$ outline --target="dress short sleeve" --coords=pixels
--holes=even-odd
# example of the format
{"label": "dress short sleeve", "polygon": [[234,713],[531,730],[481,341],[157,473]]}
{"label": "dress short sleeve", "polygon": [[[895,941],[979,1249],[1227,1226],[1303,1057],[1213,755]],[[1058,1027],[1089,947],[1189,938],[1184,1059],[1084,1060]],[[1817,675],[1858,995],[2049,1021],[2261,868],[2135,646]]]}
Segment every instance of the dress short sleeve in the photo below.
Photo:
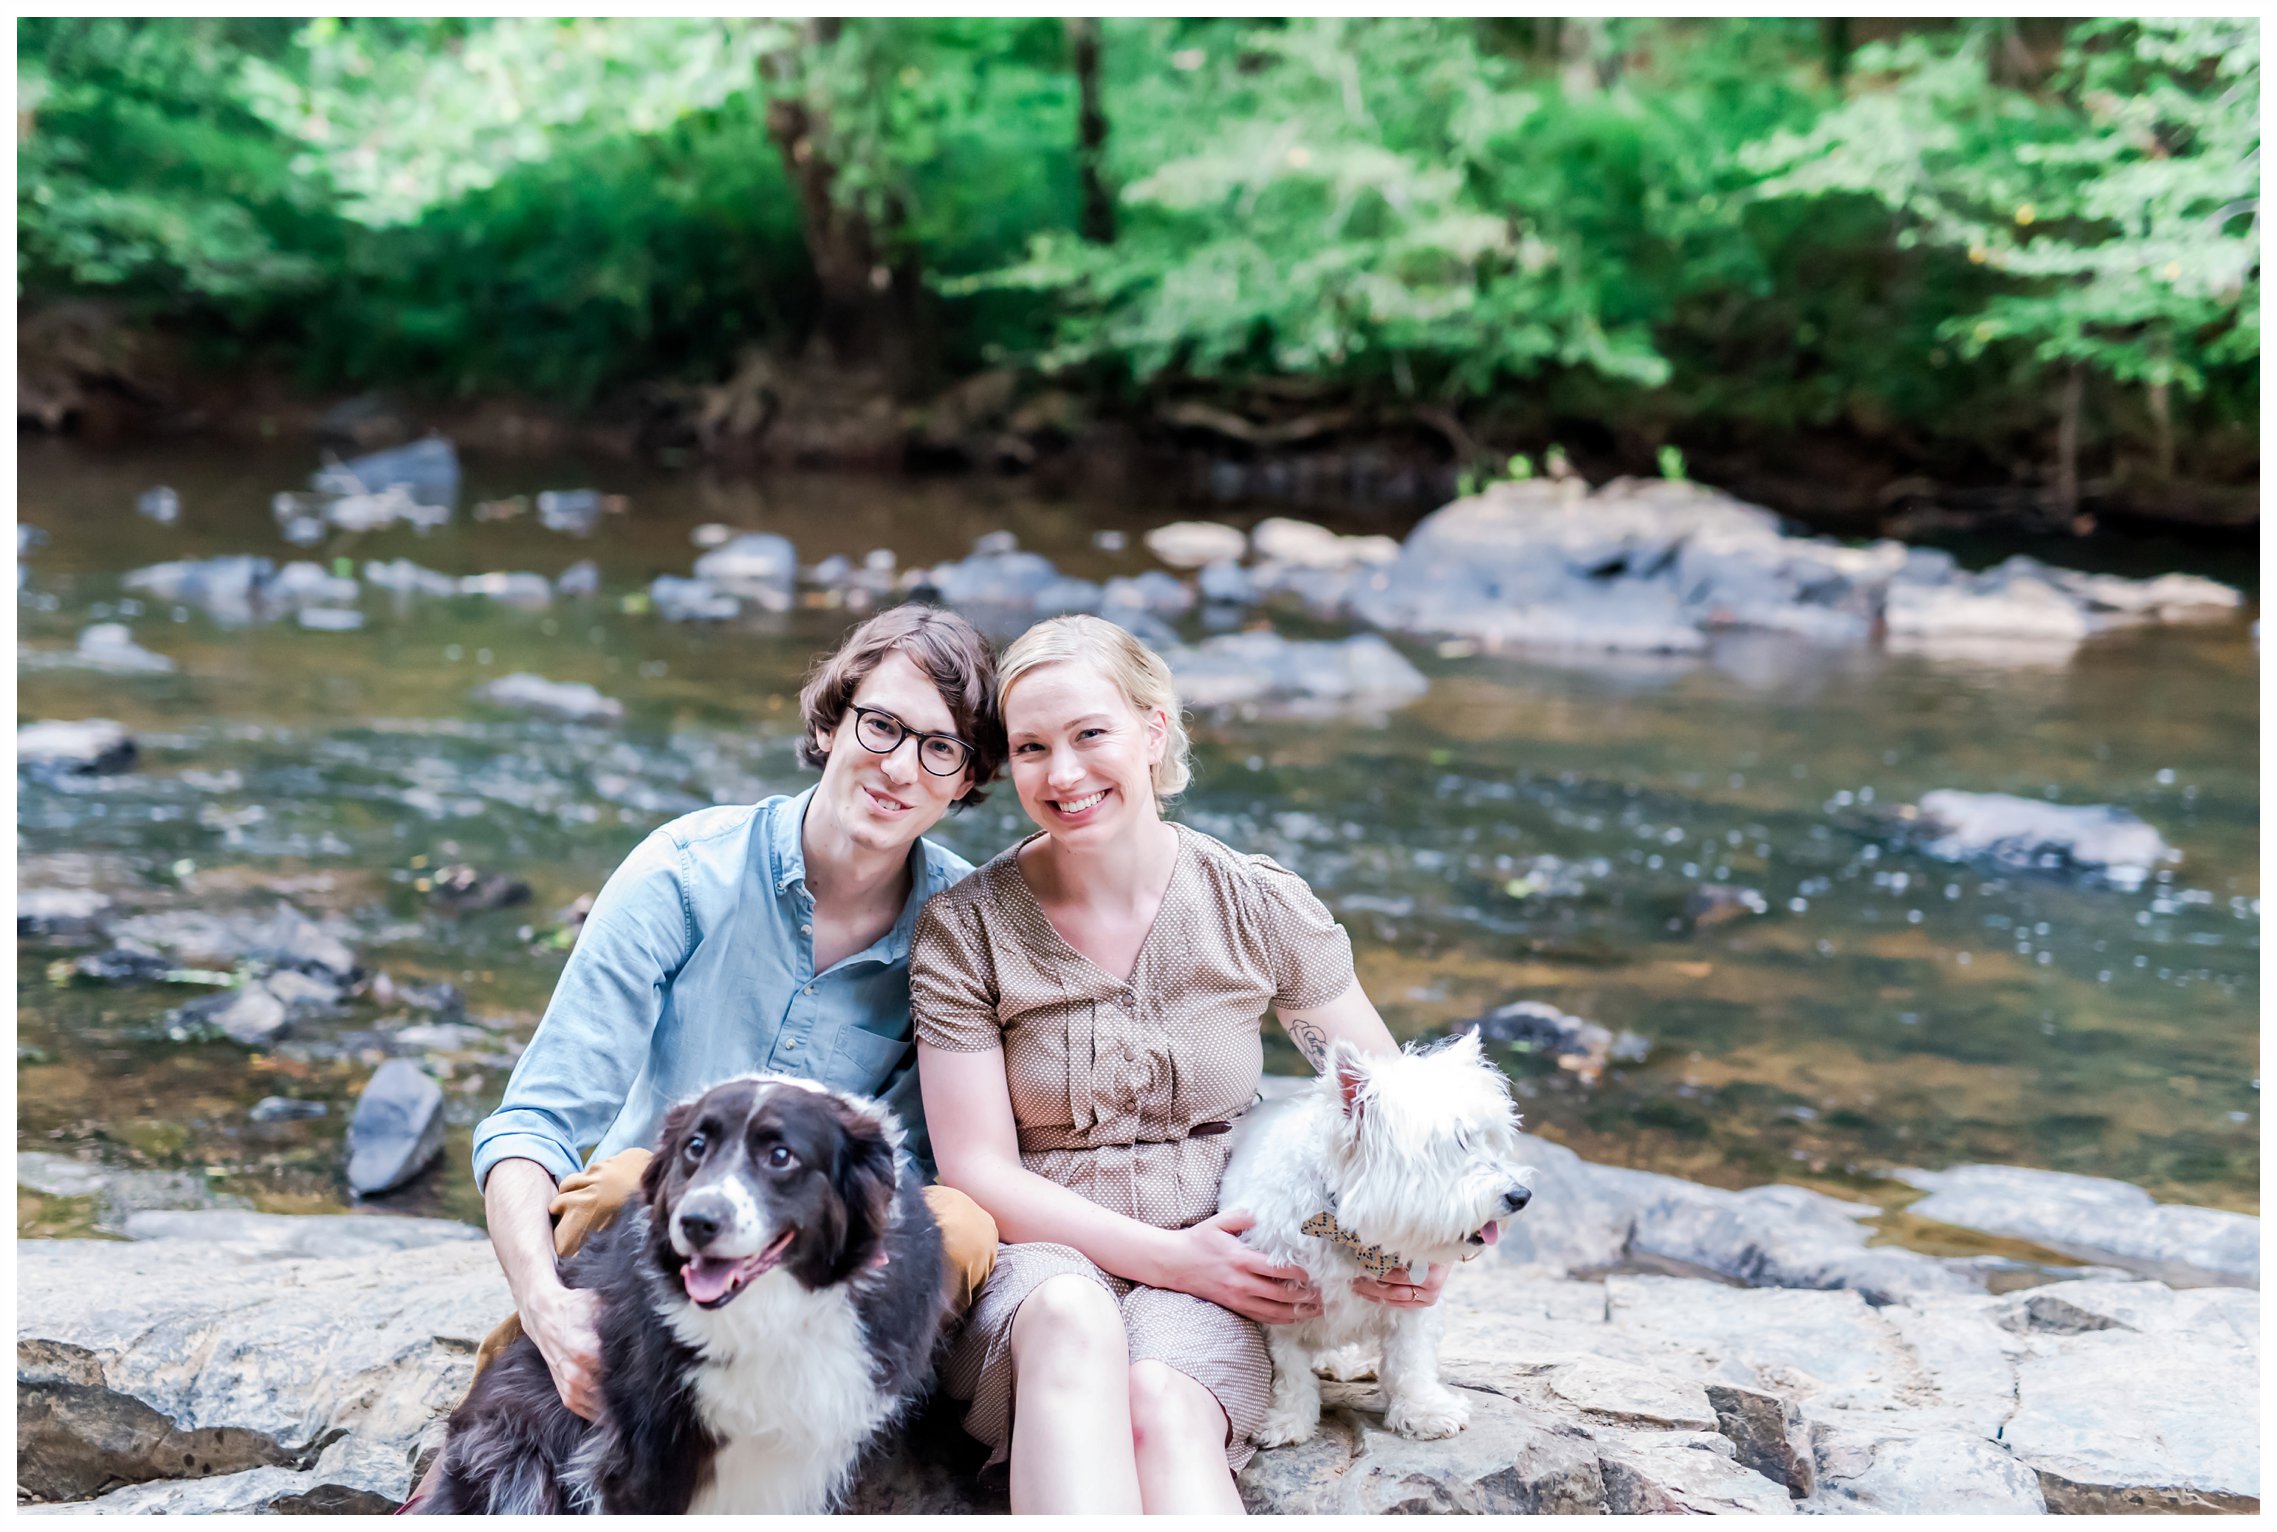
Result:
{"label": "dress short sleeve", "polygon": [[1267,856],[1247,856],[1253,935],[1263,944],[1262,956],[1275,983],[1274,1009],[1300,1012],[1336,999],[1350,987],[1356,976],[1349,935],[1302,879]]}
{"label": "dress short sleeve", "polygon": [[952,889],[930,900],[920,913],[912,940],[910,963],[911,1007],[916,1040],[950,1052],[982,1052],[1002,1047],[993,961],[979,933],[974,907]]}

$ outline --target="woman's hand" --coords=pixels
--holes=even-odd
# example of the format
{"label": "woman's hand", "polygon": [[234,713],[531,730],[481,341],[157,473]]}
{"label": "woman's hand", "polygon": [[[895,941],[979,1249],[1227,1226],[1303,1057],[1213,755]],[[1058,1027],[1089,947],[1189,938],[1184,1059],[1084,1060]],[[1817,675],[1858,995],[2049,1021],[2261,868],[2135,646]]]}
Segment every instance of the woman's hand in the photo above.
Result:
{"label": "woman's hand", "polygon": [[598,1326],[602,1302],[596,1293],[557,1285],[534,1294],[522,1313],[523,1328],[538,1348],[568,1409],[586,1420],[598,1419],[602,1409],[600,1340]]}
{"label": "woman's hand", "polygon": [[1320,1296],[1302,1267],[1276,1265],[1236,1237],[1255,1222],[1253,1216],[1242,1210],[1227,1210],[1206,1221],[1172,1233],[1161,1279],[1151,1284],[1191,1294],[1263,1324],[1287,1324],[1320,1314]]}
{"label": "woman's hand", "polygon": [[1429,1264],[1421,1282],[1415,1282],[1406,1267],[1392,1268],[1381,1281],[1363,1277],[1352,1279],[1351,1288],[1362,1298],[1398,1309],[1434,1306],[1452,1268],[1439,1264]]}

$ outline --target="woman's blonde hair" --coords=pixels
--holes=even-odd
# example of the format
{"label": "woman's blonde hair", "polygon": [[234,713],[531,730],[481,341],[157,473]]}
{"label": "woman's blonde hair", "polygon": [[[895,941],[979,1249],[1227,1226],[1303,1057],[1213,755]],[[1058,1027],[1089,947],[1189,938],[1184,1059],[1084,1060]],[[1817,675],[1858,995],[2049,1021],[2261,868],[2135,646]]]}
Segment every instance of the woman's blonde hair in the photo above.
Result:
{"label": "woman's blonde hair", "polygon": [[1124,698],[1141,716],[1159,707],[1168,720],[1164,754],[1151,768],[1151,782],[1158,802],[1181,793],[1191,780],[1190,747],[1171,672],[1161,657],[1125,629],[1108,620],[1088,615],[1067,615],[1037,623],[1015,640],[998,662],[998,713],[1013,687],[1026,673],[1052,663],[1088,661],[1114,681]]}

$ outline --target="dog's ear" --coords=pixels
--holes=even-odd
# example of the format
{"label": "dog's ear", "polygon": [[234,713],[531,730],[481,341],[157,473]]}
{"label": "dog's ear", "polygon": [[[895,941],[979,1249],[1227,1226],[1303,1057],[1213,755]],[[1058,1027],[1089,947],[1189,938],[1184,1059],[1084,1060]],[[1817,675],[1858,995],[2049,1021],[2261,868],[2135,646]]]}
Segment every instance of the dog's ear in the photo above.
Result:
{"label": "dog's ear", "polygon": [[898,1184],[896,1157],[900,1126],[889,1115],[842,1106],[840,1117],[844,1132],[832,1178],[843,1221],[843,1233],[831,1262],[828,1280],[836,1283],[874,1260],[889,1224]]}
{"label": "dog's ear", "polygon": [[1439,1051],[1443,1053],[1456,1055],[1468,1062],[1481,1062],[1484,1057],[1479,1029],[1474,1025],[1466,1028],[1445,1043]]}
{"label": "dog's ear", "polygon": [[692,1100],[677,1103],[667,1110],[658,1133],[657,1147],[642,1171],[639,1187],[643,1200],[654,1207],[689,1129],[696,1102]]}
{"label": "dog's ear", "polygon": [[1358,1121],[1364,1106],[1364,1093],[1370,1079],[1369,1068],[1365,1055],[1346,1041],[1339,1039],[1332,1043],[1324,1072],[1335,1080],[1343,1114],[1349,1120]]}

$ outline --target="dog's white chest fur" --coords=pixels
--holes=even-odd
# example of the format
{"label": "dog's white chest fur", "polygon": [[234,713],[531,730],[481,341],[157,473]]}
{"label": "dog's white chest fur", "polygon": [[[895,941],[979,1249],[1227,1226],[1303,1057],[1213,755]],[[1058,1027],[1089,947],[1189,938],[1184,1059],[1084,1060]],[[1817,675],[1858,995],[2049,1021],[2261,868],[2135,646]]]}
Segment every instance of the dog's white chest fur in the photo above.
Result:
{"label": "dog's white chest fur", "polygon": [[699,1418],[721,1443],[707,1479],[690,1505],[690,1513],[818,1513],[826,1510],[862,1446],[892,1412],[892,1401],[880,1394],[871,1377],[868,1346],[852,1296],[843,1285],[807,1292],[787,1271],[777,1270],[758,1279],[726,1308],[710,1312],[688,1303],[669,1317],[674,1332],[703,1355],[692,1386]]}

